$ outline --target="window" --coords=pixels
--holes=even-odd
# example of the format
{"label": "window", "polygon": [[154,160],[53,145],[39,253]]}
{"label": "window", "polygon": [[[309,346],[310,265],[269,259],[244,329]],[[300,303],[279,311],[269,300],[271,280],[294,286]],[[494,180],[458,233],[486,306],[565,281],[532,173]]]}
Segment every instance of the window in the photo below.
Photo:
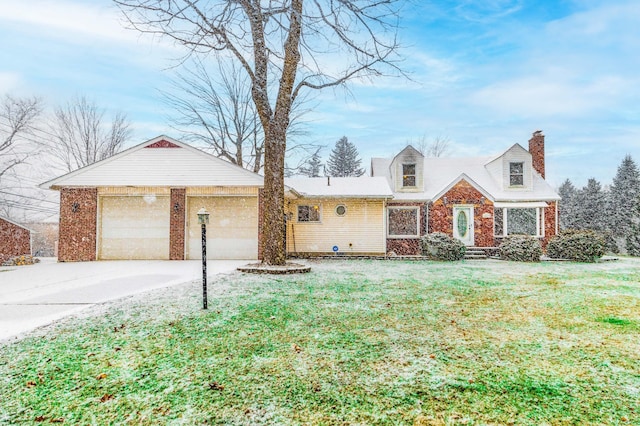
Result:
{"label": "window", "polygon": [[524,162],[511,162],[510,165],[510,186],[524,186]]}
{"label": "window", "polygon": [[403,187],[416,187],[416,164],[403,164]]}
{"label": "window", "polygon": [[419,236],[419,224],[418,220],[419,216],[419,207],[390,207],[388,210],[388,235],[392,237],[410,237]]}
{"label": "window", "polygon": [[515,234],[522,234],[540,237],[544,237],[544,221],[543,208],[496,208],[494,211],[494,235],[498,237],[502,237]]}
{"label": "window", "polygon": [[347,210],[345,205],[339,204],[341,205],[337,205],[335,209],[335,212],[337,216],[343,216],[345,215]]}
{"label": "window", "polygon": [[320,207],[317,205],[299,205],[298,208],[298,222],[320,222]]}

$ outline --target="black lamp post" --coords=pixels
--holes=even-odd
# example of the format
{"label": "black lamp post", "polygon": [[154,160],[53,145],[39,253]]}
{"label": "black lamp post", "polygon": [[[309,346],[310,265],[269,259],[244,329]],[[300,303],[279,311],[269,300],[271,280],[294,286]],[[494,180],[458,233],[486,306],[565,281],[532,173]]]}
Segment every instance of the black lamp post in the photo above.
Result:
{"label": "black lamp post", "polygon": [[203,206],[197,213],[198,218],[198,222],[201,226],[202,252],[202,261],[203,283],[203,309],[207,310],[207,271],[206,248],[206,226],[209,222],[209,213]]}

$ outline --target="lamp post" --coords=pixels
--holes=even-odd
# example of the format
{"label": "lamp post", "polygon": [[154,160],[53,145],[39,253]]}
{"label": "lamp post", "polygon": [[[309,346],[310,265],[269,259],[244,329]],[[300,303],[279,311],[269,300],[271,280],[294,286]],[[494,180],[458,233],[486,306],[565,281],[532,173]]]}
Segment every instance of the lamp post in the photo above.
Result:
{"label": "lamp post", "polygon": [[207,271],[206,248],[206,226],[209,222],[209,213],[203,206],[197,213],[198,218],[198,222],[201,226],[202,252],[202,261],[203,283],[203,309],[207,310]]}

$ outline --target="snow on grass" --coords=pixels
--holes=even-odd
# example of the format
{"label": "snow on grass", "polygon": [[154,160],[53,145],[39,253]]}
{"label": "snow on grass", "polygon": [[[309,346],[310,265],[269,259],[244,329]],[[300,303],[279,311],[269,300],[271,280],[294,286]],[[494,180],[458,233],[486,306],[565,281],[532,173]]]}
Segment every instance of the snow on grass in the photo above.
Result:
{"label": "snow on grass", "polygon": [[0,423],[63,420],[67,423],[202,424],[412,424],[421,420],[432,424],[577,424],[639,424],[637,400],[640,383],[637,367],[640,360],[640,263],[634,259],[595,264],[553,263],[530,264],[496,261],[476,261],[452,263],[357,260],[309,261],[312,273],[294,276],[269,276],[234,273],[214,278],[209,284],[209,311],[202,311],[200,281],[130,297],[114,304],[97,307],[38,332],[31,337],[0,348]]}

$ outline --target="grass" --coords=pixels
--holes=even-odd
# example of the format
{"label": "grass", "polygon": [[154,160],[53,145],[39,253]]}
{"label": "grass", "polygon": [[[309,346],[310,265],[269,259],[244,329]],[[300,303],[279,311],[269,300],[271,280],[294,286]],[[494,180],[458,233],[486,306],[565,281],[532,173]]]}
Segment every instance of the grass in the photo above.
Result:
{"label": "grass", "polygon": [[78,318],[69,319],[20,341],[0,347],[0,424],[34,424],[60,422],[67,424],[192,424],[395,425],[504,424],[531,425],[640,424],[640,263],[627,259],[607,264],[526,264],[492,261],[447,263],[387,261],[338,261],[312,262],[312,273],[298,276],[274,277],[233,274],[216,278],[210,285],[209,311],[200,310],[199,282],[112,304]]}

